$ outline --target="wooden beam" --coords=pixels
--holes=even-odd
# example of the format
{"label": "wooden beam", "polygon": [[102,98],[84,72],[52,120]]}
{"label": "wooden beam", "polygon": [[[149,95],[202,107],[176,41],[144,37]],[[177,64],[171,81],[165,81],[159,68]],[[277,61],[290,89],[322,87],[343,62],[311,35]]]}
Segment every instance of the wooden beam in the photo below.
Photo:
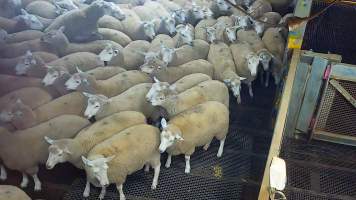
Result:
{"label": "wooden beam", "polygon": [[282,141],[284,131],[287,115],[289,104],[291,98],[293,82],[295,77],[296,71],[300,56],[301,51],[298,49],[294,49],[292,58],[286,82],[285,83],[279,110],[274,131],[269,153],[267,160],[259,195],[259,200],[269,200],[269,172],[271,162],[273,157],[279,156],[281,143]]}
{"label": "wooden beam", "polygon": [[332,86],[339,92],[343,95],[342,96],[356,108],[356,101],[350,93],[341,86],[337,80],[332,79],[329,81]]}

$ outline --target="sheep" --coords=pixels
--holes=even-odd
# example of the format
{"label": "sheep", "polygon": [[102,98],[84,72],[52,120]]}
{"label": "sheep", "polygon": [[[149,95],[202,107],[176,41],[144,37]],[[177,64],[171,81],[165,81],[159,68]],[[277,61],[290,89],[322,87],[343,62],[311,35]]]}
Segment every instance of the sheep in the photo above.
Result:
{"label": "sheep", "polygon": [[169,16],[167,18],[167,16],[165,17],[161,17],[159,21],[159,25],[157,29],[156,28],[156,33],[159,34],[164,34],[172,36],[176,33],[176,26],[175,28],[176,21],[173,17]]}
{"label": "sheep", "polygon": [[55,99],[45,104],[40,106],[35,109],[33,109],[26,105],[22,103],[17,103],[13,106],[12,106],[10,111],[8,111],[11,115],[10,121],[16,128],[20,130],[32,127],[36,125],[47,121],[61,115],[74,115],[83,116],[84,110],[85,110],[86,102],[85,96],[81,93],[77,92],[70,93]]}
{"label": "sheep", "polygon": [[80,52],[89,52],[93,53],[98,54],[103,50],[109,45],[114,47],[117,49],[121,50],[122,46],[119,44],[110,40],[98,40],[90,42],[84,43],[70,43],[67,38],[63,32],[66,28],[62,27],[60,29],[47,32],[41,39],[42,41],[50,46],[54,47],[57,49],[58,55],[63,56],[73,53]]}
{"label": "sheep", "polygon": [[37,0],[39,1],[34,1],[27,5],[25,9],[28,13],[36,15],[44,18],[53,19],[57,17],[57,13],[55,11],[56,9],[54,5],[49,2],[45,1]]}
{"label": "sheep", "polygon": [[172,1],[168,0],[157,0],[157,2],[161,4],[167,11],[172,13],[173,12],[182,8],[181,6]]}
{"label": "sheep", "polygon": [[281,33],[282,28],[276,27],[275,28],[271,27],[273,28],[268,28],[265,32],[262,38],[262,40],[264,43],[267,49],[271,52],[273,56],[282,61],[283,59],[284,52],[285,48],[285,41]]}
{"label": "sheep", "polygon": [[113,15],[117,19],[121,20],[125,19],[125,15],[120,8],[116,5],[112,3],[106,2],[99,0],[93,2],[90,6],[80,9],[71,11],[56,18],[50,26],[45,29],[45,32],[58,29],[63,26],[65,27],[64,33],[68,38],[70,42],[79,42],[92,40],[99,39],[95,35],[95,33],[98,37],[97,23],[100,17],[104,16],[104,14],[109,14]]}
{"label": "sheep", "polygon": [[210,37],[216,38],[217,41],[221,41],[226,43],[231,42],[233,42],[228,36],[226,33],[226,29],[234,26],[234,22],[233,17],[227,16],[221,16],[215,21],[217,21],[213,28],[216,30],[213,30],[211,34],[214,34],[215,32],[215,37],[213,36]]}
{"label": "sheep", "polygon": [[153,15],[157,18],[164,17],[170,17],[170,15],[169,11],[167,11],[163,5],[158,2],[152,1],[147,1],[146,3],[145,1],[144,7],[145,7],[150,10],[153,11]]}
{"label": "sheep", "polygon": [[54,140],[47,137],[46,140],[50,145],[48,149],[49,155],[46,164],[46,169],[53,169],[55,165],[59,163],[70,162],[78,168],[83,169],[83,165],[81,161],[81,156],[85,155],[96,145],[109,138],[115,134],[125,129],[135,125],[142,124],[146,124],[146,118],[142,113],[134,111],[125,111],[116,113],[102,119],[82,130],[72,139],[66,139]]}
{"label": "sheep", "polygon": [[[53,0],[53,2],[52,2],[56,8],[56,13],[59,14],[66,14],[64,13],[72,10],[79,9],[79,7],[71,0]],[[61,10],[66,12],[62,13],[64,12],[61,12]]]}
{"label": "sheep", "polygon": [[151,189],[156,189],[158,183],[158,179],[160,171],[160,154],[157,149],[159,145],[159,129],[153,126],[142,124],[144,125],[137,125],[124,130],[110,138],[95,146],[88,154],[87,158],[83,157],[82,158],[87,177],[87,181],[83,196],[88,198],[90,191],[90,183],[91,183],[98,187],[102,186],[101,194],[99,195],[99,199],[104,199],[106,188],[110,183],[115,183],[119,192],[120,200],[125,200],[125,196],[123,192],[123,184],[125,183],[127,175],[129,175],[143,168],[144,165],[154,167],[154,175],[151,187]]}
{"label": "sheep", "polygon": [[184,111],[198,104],[208,101],[217,101],[224,104],[227,107],[229,107],[229,95],[228,88],[222,82],[214,80],[209,80],[198,84],[195,86],[181,93],[175,95],[161,96],[152,99],[151,104],[154,106],[161,106],[167,111],[169,118],[171,118]]}
{"label": "sheep", "polygon": [[10,102],[15,101],[19,99],[32,108],[35,108],[52,100],[52,96],[47,92],[44,90],[40,88],[34,87],[25,87],[20,89],[19,89],[6,94],[6,95],[0,97],[0,110],[1,110],[7,107]]}
{"label": "sheep", "polygon": [[29,29],[41,30],[43,28],[43,24],[38,20],[38,18],[32,15],[27,16],[25,15],[20,15],[13,19],[9,19],[2,17],[0,17],[0,27],[9,33],[13,33]]}
{"label": "sheep", "polygon": [[132,42],[132,40],[127,35],[122,32],[113,29],[105,28],[99,28],[98,30],[100,35],[102,35],[104,41],[105,40],[110,40],[119,44],[123,47],[127,46],[128,44]]}
{"label": "sheep", "polygon": [[17,187],[16,186],[8,185],[1,185],[0,188],[0,194],[1,198],[5,200],[6,199],[26,200],[31,200],[31,198],[23,191]]}
{"label": "sheep", "polygon": [[218,149],[217,157],[221,157],[223,152],[224,145],[229,126],[229,111],[225,105],[219,102],[212,101],[208,101],[183,112],[173,118],[167,123],[165,119],[162,119],[161,124],[163,129],[161,133],[159,149],[161,153],[167,151],[168,157],[165,165],[168,169],[171,164],[171,157],[176,155],[185,154],[185,173],[190,173],[190,157],[194,152],[196,147],[203,146],[204,149],[207,150],[213,138],[217,138],[220,142],[219,151]]}
{"label": "sheep", "polygon": [[142,112],[148,119],[152,114],[153,110],[153,106],[144,98],[152,86],[152,83],[142,83],[134,86],[130,88],[121,94],[116,96],[109,99],[103,95],[96,95],[88,93],[82,93],[88,98],[87,103],[87,107],[85,110],[84,114],[87,118],[91,118],[94,116],[98,120],[117,112],[127,111],[128,110]]}
{"label": "sheep", "polygon": [[271,3],[267,0],[256,0],[249,6],[247,11],[253,18],[257,18],[261,17],[264,13],[268,12],[272,12],[272,8]]}
{"label": "sheep", "polygon": [[45,80],[48,76],[48,79],[51,75],[48,72],[51,67],[51,66],[62,67],[66,68],[69,71],[67,72],[72,74],[72,73],[76,72],[76,67],[80,67],[81,70],[85,71],[96,68],[97,67],[104,66],[104,62],[100,61],[98,56],[92,53],[86,52],[80,52],[76,53],[73,53],[48,63],[44,66],[38,67],[30,67],[25,70],[24,70],[22,74],[25,74],[32,77],[37,77],[42,78],[43,76]]}
{"label": "sheep", "polygon": [[232,14],[231,7],[226,1],[222,0],[213,0],[210,5],[210,9],[213,13],[213,17],[216,18],[221,17],[219,16],[230,15]]}
{"label": "sheep", "polygon": [[32,53],[31,51],[27,51],[24,55],[18,57],[12,58],[0,58],[0,73],[11,75],[22,75],[21,71],[26,68],[35,67],[37,67],[43,64],[42,62],[50,62],[55,60],[59,58],[56,55],[45,52],[36,52]]}
{"label": "sheep", "polygon": [[43,138],[46,136],[56,139],[73,137],[83,128],[89,124],[89,121],[78,116],[68,115],[63,115],[28,129],[14,132],[13,134],[7,132],[0,134],[0,156],[5,166],[10,169],[22,172],[23,176],[21,187],[27,187],[28,181],[27,174],[31,175],[35,183],[35,191],[41,191],[41,183],[37,175],[39,169],[37,164],[45,163],[48,156],[48,146]]}
{"label": "sheep", "polygon": [[[26,87],[42,87],[41,80],[37,78],[27,77],[23,77],[7,75],[0,74],[0,96],[2,96],[12,91],[13,91]],[[17,83],[15,84],[8,84],[10,83]]]}
{"label": "sheep", "polygon": [[205,13],[203,11],[202,7],[193,3],[190,9],[188,10],[187,15],[186,22],[194,26],[196,26],[199,21],[205,18]]}
{"label": "sheep", "polygon": [[163,44],[166,47],[170,48],[174,48],[176,44],[175,45],[175,41],[168,35],[164,34],[160,34],[156,36],[154,40],[152,40],[151,44],[148,50],[148,52],[157,52],[161,50]]}
{"label": "sheep", "polygon": [[30,40],[38,39],[42,37],[44,34],[43,32],[36,30],[26,30],[22,31],[10,34],[7,34],[4,39],[5,43],[9,44],[10,43],[16,43],[25,41]]}
{"label": "sheep", "polygon": [[288,19],[292,17],[294,17],[294,13],[288,13],[283,16],[278,24],[281,26],[286,27],[288,27]]}
{"label": "sheep", "polygon": [[171,84],[175,82],[179,79],[187,75],[194,73],[202,73],[207,75],[211,77],[213,77],[214,73],[214,68],[212,64],[207,61],[202,59],[197,59],[199,60],[194,60],[192,61],[179,66],[175,67],[164,68],[160,70],[155,70],[151,73],[151,77],[155,77],[159,80],[165,82],[167,82]]}
{"label": "sheep", "polygon": [[195,27],[195,39],[199,39],[204,40],[208,42],[209,41],[207,37],[207,31],[208,27],[211,27],[216,24],[216,20],[214,19],[202,19]]}
{"label": "sheep", "polygon": [[230,47],[235,64],[237,74],[245,78],[247,78],[241,82],[248,84],[249,89],[249,93],[250,97],[253,97],[252,82],[253,81],[255,80],[257,75],[259,62],[259,58],[249,44],[244,42],[240,42],[238,43],[232,44]]}
{"label": "sheep", "polygon": [[[132,42],[125,47],[122,52],[124,56],[124,60],[125,64],[121,67],[123,67],[128,70],[133,70],[138,69],[138,66],[142,65],[144,62],[144,55],[143,55],[139,52],[147,52],[147,51],[150,47],[150,43],[146,41],[142,40],[138,40]],[[108,64],[114,65],[112,64],[116,62],[109,62]]]}
{"label": "sheep", "polygon": [[11,18],[16,16],[20,14],[21,12],[22,4],[21,0],[3,0],[2,2],[1,0],[0,11],[0,16],[6,18]]}
{"label": "sheep", "polygon": [[247,43],[251,46],[253,50],[258,56],[263,67],[264,71],[266,71],[269,69],[269,65],[271,61],[273,55],[268,51],[264,43],[260,37],[258,35],[256,31],[252,30],[240,30],[238,31],[237,32],[237,37],[238,41]]}
{"label": "sheep", "polygon": [[175,20],[177,24],[182,24],[186,23],[187,17],[187,12],[182,8],[177,9],[173,10],[172,15],[172,16]]}
{"label": "sheep", "polygon": [[[275,12],[266,12],[258,19],[260,20],[253,20],[253,25],[254,29],[260,37],[261,36],[262,36],[265,30],[268,28],[277,26],[281,20],[281,16],[279,13]],[[263,21],[265,23],[262,23]],[[261,20],[262,22],[260,22]]]}
{"label": "sheep", "polygon": [[185,25],[179,25],[176,27],[177,33],[175,37],[174,36],[174,40],[178,41],[176,43],[176,47],[180,47],[183,45],[187,44],[192,46],[193,45],[192,42],[194,38],[194,27],[191,25],[187,25],[187,24]]}
{"label": "sheep", "polygon": [[178,80],[173,84],[172,85],[167,82],[162,82],[160,81],[156,78],[154,78],[155,83],[153,83],[152,87],[149,91],[146,96],[147,101],[151,101],[153,100],[151,99],[163,97],[161,98],[168,98],[165,96],[176,94],[178,94],[185,91],[202,82],[209,80],[211,80],[211,77],[205,74],[199,73],[196,73],[185,76]]}
{"label": "sheep", "polygon": [[221,42],[210,44],[210,48],[208,56],[208,60],[212,65],[214,68],[214,75],[213,79],[216,80],[222,81],[230,88],[233,93],[233,95],[237,98],[237,102],[240,103],[241,101],[240,93],[241,87],[241,80],[242,80],[246,79],[244,77],[240,77],[236,72],[235,66],[232,54],[230,49],[228,45],[224,43]]}
{"label": "sheep", "polygon": [[93,77],[84,72],[72,76],[65,84],[66,88],[69,90],[73,90],[85,92],[98,94],[102,94],[108,97],[112,97],[120,94],[135,85],[142,83],[148,83],[152,82],[151,78],[146,74],[136,70],[129,71],[123,72],[106,80],[97,80]]}
{"label": "sheep", "polygon": [[[126,35],[128,34],[124,32],[125,28],[123,22],[119,20],[114,17],[107,15],[105,15],[99,19],[98,22],[98,27],[101,28],[106,28],[116,30],[125,33]],[[126,17],[127,18],[133,17],[129,14],[132,14],[130,9],[124,10],[126,9],[123,9],[125,13]],[[132,16],[138,17],[135,12],[134,15]],[[126,12],[129,11],[130,11],[130,13]]]}

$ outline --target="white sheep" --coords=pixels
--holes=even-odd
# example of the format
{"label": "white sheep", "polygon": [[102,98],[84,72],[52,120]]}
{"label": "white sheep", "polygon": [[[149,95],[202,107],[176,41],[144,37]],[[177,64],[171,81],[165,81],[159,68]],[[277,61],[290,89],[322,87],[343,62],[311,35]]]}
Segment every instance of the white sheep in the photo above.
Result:
{"label": "white sheep", "polygon": [[[13,91],[26,87],[40,87],[42,86],[41,81],[41,79],[29,77],[23,77],[15,76],[0,74],[0,85],[3,85],[0,88],[0,96],[2,96],[12,91]],[[17,83],[15,84],[8,84],[10,83]],[[3,86],[7,85],[4,88]]]}
{"label": "white sheep", "polygon": [[4,199],[8,199],[25,200],[31,200],[31,198],[22,190],[15,186],[9,185],[1,185],[0,188],[0,196]]}
{"label": "white sheep", "polygon": [[266,12],[258,19],[260,20],[253,20],[253,26],[255,30],[259,36],[262,36],[265,30],[268,28],[277,26],[281,20],[281,16],[279,13],[275,12]]}
{"label": "white sheep", "polygon": [[152,106],[159,106],[165,109],[167,113],[169,118],[171,118],[180,113],[191,108],[196,105],[208,101],[217,101],[223,104],[227,107],[229,107],[229,97],[228,88],[222,82],[214,80],[209,80],[204,82],[200,83],[193,87],[181,93],[177,94],[171,94],[167,96],[160,96],[157,98],[153,98],[151,102]]}
{"label": "white sheep", "polygon": [[77,92],[70,93],[55,99],[54,100],[40,106],[33,110],[33,109],[26,105],[22,103],[17,103],[12,106],[9,112],[11,115],[10,122],[18,129],[24,129],[32,127],[38,124],[42,123],[59,116],[64,115],[74,115],[83,116],[85,109],[86,104],[86,100],[85,96],[81,93]]}
{"label": "white sheep", "polygon": [[[125,33],[126,35],[128,34],[124,32],[125,28],[123,22],[117,19],[116,18],[109,15],[105,15],[99,19],[98,22],[98,27],[101,28],[106,28],[116,30]],[[134,16],[138,17],[136,14],[129,9],[124,10],[125,14],[127,18],[133,17],[129,14],[134,14]]]}
{"label": "white sheep", "polygon": [[117,112],[128,111],[128,110],[142,112],[148,119],[152,114],[153,110],[153,106],[144,98],[152,86],[152,83],[142,83],[132,87],[121,94],[110,98],[110,99],[102,95],[96,95],[88,93],[84,93],[85,96],[88,97],[87,103],[87,107],[85,110],[84,115],[89,118],[94,116],[98,120]]}
{"label": "white sheep", "polygon": [[162,68],[161,70],[156,69],[152,71],[151,76],[156,78],[161,81],[170,83],[171,84],[175,82],[179,79],[187,75],[194,73],[202,73],[207,75],[211,77],[213,77],[214,73],[214,69],[213,65],[209,62],[205,60],[201,59],[197,59],[199,60],[194,60],[186,63],[182,65],[175,67]]}
{"label": "white sheep", "polygon": [[186,22],[194,26],[196,26],[199,21],[205,18],[205,14],[203,10],[203,7],[198,5],[193,2],[190,9],[187,11],[187,15]]}
{"label": "white sheep", "polygon": [[194,35],[194,27],[191,25],[187,25],[189,24],[184,25],[180,24],[181,25],[177,25],[176,28],[177,33],[175,37],[173,38],[177,41],[176,43],[176,47],[181,47],[181,46],[186,44],[191,46],[193,45]]}
{"label": "white sheep", "polygon": [[261,17],[264,13],[273,11],[272,10],[272,7],[270,2],[267,0],[256,0],[249,6],[247,11],[252,17],[257,18]]}
{"label": "white sheep", "polygon": [[[136,69],[144,63],[144,55],[141,55],[143,54],[139,52],[147,52],[147,51],[150,47],[150,43],[146,41],[142,40],[138,40],[132,42],[125,47],[122,52],[124,56],[124,60],[125,64],[121,67],[123,67],[128,70],[134,70]],[[108,64],[113,65],[115,64],[115,58],[112,62],[108,62]]]}
{"label": "white sheep", "polygon": [[28,51],[23,55],[18,57],[10,58],[0,58],[0,73],[4,74],[13,75],[22,75],[21,71],[26,68],[34,67],[38,67],[42,65],[43,63],[41,62],[50,62],[55,60],[59,58],[55,55],[50,53],[44,52],[34,52]]}
{"label": "white sheep", "polygon": [[22,1],[20,0],[5,0],[1,2],[0,12],[0,16],[6,18],[11,18],[16,16],[20,14],[21,12],[22,5]]}
{"label": "white sheep", "polygon": [[147,92],[146,98],[148,101],[152,101],[153,99],[162,98],[167,98],[167,96],[175,94],[178,94],[185,91],[185,90],[189,89],[198,84],[205,81],[210,80],[211,80],[211,77],[205,74],[199,73],[196,73],[185,76],[178,80],[173,84],[172,85],[167,82],[162,82],[158,80],[158,79],[154,77],[155,84],[154,82],[152,86],[152,87],[148,93]]}
{"label": "white sheep", "polygon": [[48,145],[43,138],[46,136],[56,139],[73,137],[83,128],[89,124],[89,121],[78,116],[68,115],[63,115],[46,122],[25,130],[17,131],[12,134],[8,132],[1,133],[0,138],[0,157],[7,168],[22,172],[23,176],[21,187],[27,187],[28,183],[28,179],[27,174],[31,175],[35,183],[35,191],[41,190],[41,183],[37,175],[39,169],[38,165],[45,163],[48,156]]}
{"label": "white sheep", "polygon": [[214,19],[202,19],[195,27],[195,39],[199,39],[204,40],[210,42],[211,39],[208,39],[208,36],[207,31],[209,27],[211,27],[216,24],[216,20]]}
{"label": "white sheep", "polygon": [[26,10],[22,9],[21,10],[21,15],[19,15],[12,19],[8,19],[3,17],[0,17],[0,27],[5,30],[9,33],[13,33],[19,31],[30,29],[38,30],[42,30],[44,27],[44,26],[37,16],[29,14]]}
{"label": "white sheep", "polygon": [[30,40],[37,39],[41,38],[44,34],[43,32],[36,30],[25,30],[23,31],[22,31],[10,34],[6,34],[4,38],[4,42],[7,43],[16,43],[25,41]]}
{"label": "white sheep", "polygon": [[168,168],[171,164],[171,157],[176,155],[185,154],[185,173],[190,173],[191,168],[190,165],[190,157],[194,152],[196,147],[203,146],[206,151],[214,137],[220,141],[220,146],[216,157],[221,157],[223,152],[224,145],[229,126],[229,111],[224,104],[213,101],[208,101],[183,112],[171,119],[170,119],[168,123],[163,118],[161,124],[163,129],[161,133],[161,140],[159,148],[161,153],[167,151],[168,157],[165,166]]}
{"label": "white sheep", "polygon": [[214,68],[214,75],[213,79],[218,80],[223,82],[230,88],[233,93],[233,95],[237,98],[237,102],[240,103],[241,101],[240,93],[241,87],[241,80],[242,80],[246,79],[244,77],[240,77],[236,72],[235,65],[231,51],[228,45],[224,43],[221,42],[210,44],[210,48],[208,56],[208,60],[212,65]]}
{"label": "white sheep", "polygon": [[257,75],[259,62],[259,58],[256,54],[252,48],[248,43],[240,42],[238,43],[232,44],[230,47],[233,57],[235,64],[237,74],[245,78],[247,78],[241,82],[248,84],[249,89],[249,93],[250,97],[253,97],[252,82],[253,81],[255,80]]}
{"label": "white sheep", "polygon": [[57,140],[54,140],[46,136],[46,140],[50,145],[48,149],[49,155],[46,164],[46,169],[53,169],[55,165],[59,163],[70,162],[78,168],[83,169],[83,164],[81,160],[81,156],[85,156],[95,145],[109,138],[115,134],[125,129],[138,124],[146,124],[146,118],[142,113],[134,111],[122,111],[124,112],[115,113],[109,116],[98,121],[84,129],[79,132],[73,139],[69,138]]}
{"label": "white sheep", "polygon": [[100,35],[103,37],[103,40],[110,40],[119,44],[124,47],[128,45],[131,41],[132,42],[131,38],[125,34],[123,32],[112,29],[106,28],[99,28],[98,30]]}
{"label": "white sheep", "polygon": [[95,146],[88,154],[87,158],[82,157],[88,179],[86,185],[83,196],[88,197],[90,192],[90,183],[96,186],[101,186],[102,188],[99,199],[104,199],[106,188],[110,183],[115,183],[119,192],[120,200],[125,200],[125,196],[123,190],[123,184],[125,183],[127,175],[129,175],[143,168],[145,164],[154,168],[154,174],[151,189],[156,189],[161,166],[160,159],[160,154],[157,149],[159,145],[159,129],[153,126],[142,124],[144,125],[136,125],[122,131],[110,138]]}
{"label": "white sheep", "polygon": [[52,3],[45,1],[34,1],[32,2],[26,6],[25,10],[29,13],[35,15],[45,18],[49,19],[53,19],[57,17],[56,8]]}
{"label": "white sheep", "polygon": [[[68,37],[69,41],[73,42],[74,41],[81,42],[85,41],[98,39],[97,21],[105,14],[111,15],[120,20],[125,19],[125,15],[121,9],[116,5],[111,2],[107,2],[100,0],[98,0],[93,2],[90,6],[79,9],[73,10],[62,15],[56,18],[50,26],[45,29],[45,33],[51,30],[56,30],[63,26],[65,27],[64,33]],[[72,23],[75,22],[75,24]]]}
{"label": "white sheep", "polygon": [[108,97],[112,97],[120,94],[135,85],[142,83],[151,83],[152,79],[146,74],[142,72],[136,70],[126,71],[118,74],[106,80],[97,80],[92,76],[84,72],[74,75],[64,84],[68,90],[74,90],[78,91],[104,95]]}

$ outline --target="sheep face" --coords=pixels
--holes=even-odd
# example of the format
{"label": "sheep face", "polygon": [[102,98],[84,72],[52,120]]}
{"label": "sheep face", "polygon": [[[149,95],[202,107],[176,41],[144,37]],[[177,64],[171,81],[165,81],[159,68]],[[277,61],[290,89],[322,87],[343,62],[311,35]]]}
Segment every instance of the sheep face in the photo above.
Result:
{"label": "sheep face", "polygon": [[15,67],[15,71],[16,75],[25,75],[29,69],[33,66],[37,64],[37,62],[34,56],[31,51],[27,51],[24,57],[17,63]]}
{"label": "sheep face", "polygon": [[82,156],[82,160],[85,166],[86,173],[91,177],[95,178],[100,184],[102,186],[107,186],[110,184],[108,176],[108,171],[109,167],[107,163],[111,161],[114,157],[113,156],[106,158],[103,157],[95,159],[96,160],[89,160]]}
{"label": "sheep face", "polygon": [[187,14],[184,9],[177,9],[179,10],[174,10],[172,14],[172,16],[178,24],[182,24],[185,23],[187,16]]}
{"label": "sheep face", "polygon": [[238,79],[225,79],[224,82],[230,89],[233,93],[233,94],[237,100],[238,103],[241,103],[240,90],[241,92],[241,81],[247,79],[245,78],[241,77]]}
{"label": "sheep face", "polygon": [[163,62],[167,64],[167,65],[171,62],[172,62],[174,55],[174,54],[176,51],[176,49],[175,48],[171,48],[167,47],[162,43],[161,42],[160,54]]}
{"label": "sheep face", "polygon": [[269,65],[272,59],[272,55],[266,50],[264,51],[260,51],[262,52],[258,53],[259,59],[262,64],[264,71],[267,71],[269,69]]}
{"label": "sheep face", "polygon": [[244,29],[248,29],[252,24],[252,23],[249,16],[237,16],[236,18],[235,25]]}
{"label": "sheep face", "polygon": [[169,87],[169,83],[165,82],[157,82],[153,83],[151,88],[147,94],[146,97],[147,101],[152,102],[152,100],[158,97],[159,95],[160,97],[159,93],[160,93]]}
{"label": "sheep face", "polygon": [[223,0],[214,0],[213,2],[217,7],[219,10],[225,12],[229,10],[230,8],[231,10],[231,6],[230,6]]}
{"label": "sheep face", "polygon": [[248,67],[248,69],[249,69],[252,76],[256,76],[257,75],[257,71],[259,63],[260,60],[258,56],[254,54],[249,54],[246,58],[247,63]]}
{"label": "sheep face", "polygon": [[144,62],[146,63],[150,63],[155,61],[153,60],[159,59],[159,52],[145,52],[147,53],[143,53],[145,57],[144,58]]}
{"label": "sheep face", "polygon": [[7,33],[4,29],[0,29],[0,44],[6,43],[5,42],[6,39],[8,34]]}
{"label": "sheep face", "polygon": [[237,36],[236,33],[237,27],[235,26],[231,27],[227,27],[225,30],[225,33],[229,41],[230,42],[232,43],[236,41],[237,40]]}
{"label": "sheep face", "polygon": [[104,62],[107,62],[111,61],[114,57],[118,55],[119,51],[118,49],[115,49],[111,46],[113,45],[109,45],[105,47],[99,54],[99,56],[98,54],[100,60]]}
{"label": "sheep face", "polygon": [[43,79],[42,82],[45,86],[49,86],[54,84],[56,80],[57,80],[65,74],[68,74],[68,72],[65,68],[61,67],[48,67],[47,72],[47,73]]}
{"label": "sheep face", "polygon": [[97,0],[92,3],[93,5],[98,7],[98,8],[102,9],[104,15],[109,15],[114,17],[119,20],[123,20],[127,17],[126,16],[122,10],[121,10],[119,6],[112,2],[108,2],[101,0]]}
{"label": "sheep face", "polygon": [[207,7],[203,7],[202,9],[205,17],[203,18],[209,18],[213,16],[213,13],[211,9]]}
{"label": "sheep face", "polygon": [[166,30],[172,35],[176,32],[176,28],[175,26],[176,22],[174,18],[170,17],[166,17],[162,19],[163,24]]}
{"label": "sheep face", "polygon": [[31,29],[37,30],[41,30],[45,27],[44,26],[38,18],[34,15],[28,13],[23,9],[21,9],[21,12],[22,14],[14,18],[17,20],[23,20],[24,23]]}
{"label": "sheep face", "polygon": [[163,153],[167,150],[166,149],[170,147],[179,141],[183,141],[182,134],[180,130],[177,126],[171,124],[169,125],[168,126],[166,120],[163,118],[161,121],[162,131],[160,137],[160,141],[159,150],[162,154]]}
{"label": "sheep face", "polygon": [[194,5],[193,5],[190,11],[189,9],[190,14],[191,13],[193,19],[196,20],[200,20],[205,18],[205,14],[203,10],[200,6]]}
{"label": "sheep face", "polygon": [[69,150],[67,145],[69,141],[65,139],[59,140],[53,140],[47,137],[45,137],[46,142],[50,145],[48,149],[49,153],[49,155],[46,164],[46,168],[48,169],[52,169],[54,168],[56,164],[61,163],[67,162],[70,158],[71,153],[72,154]]}
{"label": "sheep face", "polygon": [[65,86],[67,90],[77,90],[82,86],[89,86],[90,84],[88,80],[88,74],[84,72],[80,71],[77,67],[77,70],[78,72],[74,74],[65,82]]}
{"label": "sheep face", "polygon": [[183,43],[183,44],[187,44],[192,46],[193,42],[191,41],[193,41],[193,37],[191,31],[188,29],[190,29],[188,25],[186,25],[185,28],[178,29],[179,39],[179,41]]}
{"label": "sheep face", "polygon": [[86,111],[85,109],[84,116],[87,116],[85,117],[90,118],[96,115],[102,109],[104,105],[110,102],[110,99],[103,95],[94,95],[89,93],[83,92],[83,93],[87,98],[88,96],[87,106]]}
{"label": "sheep face", "polygon": [[207,40],[211,43],[214,43],[215,42],[217,38],[216,37],[216,29],[213,27],[206,27]]}
{"label": "sheep face", "polygon": [[143,29],[145,36],[146,36],[150,39],[152,40],[155,36],[156,35],[155,30],[155,25],[153,21],[144,21],[146,22],[142,22]]}

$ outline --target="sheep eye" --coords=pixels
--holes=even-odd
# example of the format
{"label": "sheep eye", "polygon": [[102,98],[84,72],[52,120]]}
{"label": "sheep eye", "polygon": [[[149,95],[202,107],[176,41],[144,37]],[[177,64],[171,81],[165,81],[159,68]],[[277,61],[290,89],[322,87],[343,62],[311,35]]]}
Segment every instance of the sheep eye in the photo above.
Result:
{"label": "sheep eye", "polygon": [[80,81],[78,80],[75,82],[78,84],[80,84]]}
{"label": "sheep eye", "polygon": [[99,108],[99,105],[96,105],[95,108]]}

